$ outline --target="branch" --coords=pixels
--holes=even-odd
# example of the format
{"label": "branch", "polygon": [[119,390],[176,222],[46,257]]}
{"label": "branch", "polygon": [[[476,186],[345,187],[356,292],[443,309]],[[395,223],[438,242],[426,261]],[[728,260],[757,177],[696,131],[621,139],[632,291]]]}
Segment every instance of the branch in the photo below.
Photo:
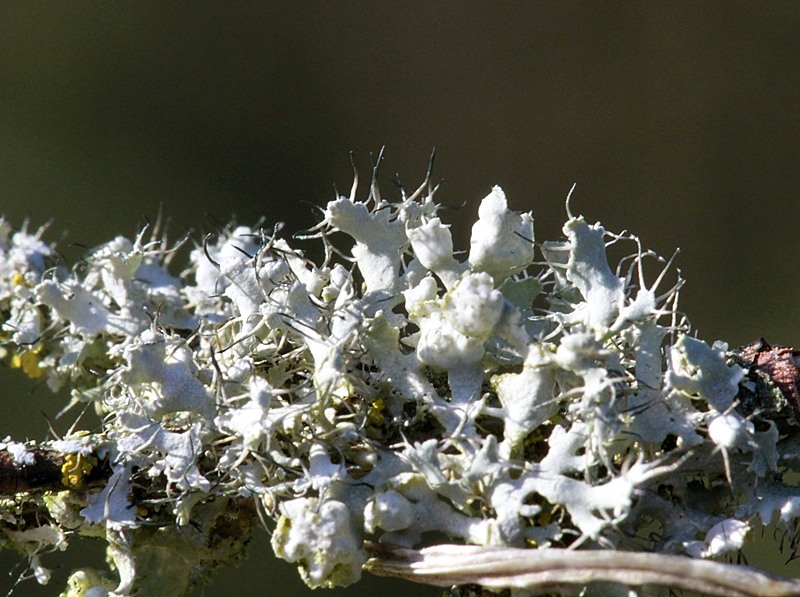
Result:
{"label": "branch", "polygon": [[[794,555],[799,551],[800,497],[790,479],[800,470],[800,352],[761,341],[735,351],[699,340],[678,306],[683,280],[672,262],[646,250],[636,236],[612,233],[569,211],[560,241],[534,242],[533,214],[513,212],[500,186],[481,201],[465,260],[455,249],[449,226],[441,221],[428,178],[417,192],[390,203],[377,189],[377,162],[366,201],[341,196],[326,205],[322,222],[300,238],[321,243],[325,258],[317,264],[274,231],[232,225],[194,247],[180,276],[169,270],[177,249],[157,227],[130,240],[120,237],[87,253],[79,267],[67,268],[40,235],[0,224],[0,359],[54,389],[69,388],[70,404],[91,407],[103,418],[98,428],[46,443],[0,443],[0,498],[1,543],[27,554],[39,583],[50,578],[38,555],[65,546],[76,533],[106,539],[114,570],[70,575],[71,596],[102,589],[121,595],[189,593],[215,565],[242,554],[258,514],[272,527],[272,546],[277,556],[295,564],[311,587],[345,586],[358,580],[369,557],[363,541],[415,546],[432,534],[469,545],[412,552],[372,550],[371,570],[412,576],[432,582],[541,587],[599,582],[667,585],[721,596],[800,594],[797,587],[756,573],[701,561],[737,555],[754,524],[774,522],[790,538],[785,547]],[[634,555],[646,533],[648,554]],[[488,546],[537,546],[525,552]]]}
{"label": "branch", "polygon": [[20,493],[30,493],[46,491],[58,491],[68,489],[83,489],[93,487],[101,487],[111,475],[111,470],[107,461],[92,454],[66,454],[56,450],[32,448],[26,450],[25,460],[21,463],[9,450],[0,450],[0,496],[11,497]]}

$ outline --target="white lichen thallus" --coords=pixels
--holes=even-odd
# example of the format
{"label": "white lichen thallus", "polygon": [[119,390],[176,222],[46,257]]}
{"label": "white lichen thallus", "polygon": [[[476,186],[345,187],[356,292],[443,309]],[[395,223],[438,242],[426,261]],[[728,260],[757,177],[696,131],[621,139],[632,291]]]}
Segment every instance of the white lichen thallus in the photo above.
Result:
{"label": "white lichen thallus", "polygon": [[[109,480],[99,493],[61,499],[54,522],[105,536],[120,571],[116,592],[149,592],[178,568],[184,585],[245,547],[246,533],[214,543],[220,520],[245,500],[274,525],[272,544],[277,555],[297,565],[309,586],[339,586],[357,581],[370,554],[365,539],[412,549],[430,532],[471,546],[421,553],[425,566],[443,554],[466,554],[490,566],[507,566],[510,554],[527,547],[525,566],[565,557],[574,583],[606,581],[638,584],[633,570],[616,576],[607,571],[625,552],[642,550],[641,531],[658,525],[647,546],[651,552],[707,557],[738,553],[752,521],[779,513],[780,524],[792,528],[800,515],[800,502],[782,476],[797,460],[778,458],[793,427],[780,437],[763,413],[739,414],[737,400],[742,368],[726,361],[726,348],[694,339],[678,306],[681,274],[668,286],[675,257],[660,259],[629,234],[613,234],[573,213],[568,199],[563,241],[536,242],[532,214],[511,211],[501,187],[494,187],[480,204],[466,257],[455,251],[449,226],[442,221],[429,168],[424,182],[408,196],[401,183],[397,202],[388,201],[377,186],[382,151],[373,165],[367,198],[359,200],[357,171],[349,196],[337,196],[324,207],[320,224],[292,241],[247,226],[229,227],[195,247],[181,276],[167,272],[168,252],[120,237],[92,252],[80,270],[48,269],[53,248],[0,222],[0,301],[5,343],[14,351],[35,339],[37,368],[53,389],[69,383],[75,400],[96,405],[106,418],[89,445],[109,463]],[[160,552],[159,568],[140,574],[137,557],[152,547],[152,528],[175,533],[182,548]],[[110,573],[74,576],[70,596],[109,589]],[[472,560],[459,558],[436,581],[491,583],[453,567]],[[697,485],[731,487],[729,499],[697,499]],[[293,243],[322,243],[322,260],[317,264]],[[494,577],[512,587],[525,571],[518,566]],[[628,241],[635,248],[612,267],[608,254]],[[66,535],[47,535],[36,548],[66,541]],[[390,573],[386,559],[368,564],[375,572]],[[582,565],[607,572],[579,576]],[[661,269],[647,283],[650,264]],[[248,528],[240,516],[230,528]]]}

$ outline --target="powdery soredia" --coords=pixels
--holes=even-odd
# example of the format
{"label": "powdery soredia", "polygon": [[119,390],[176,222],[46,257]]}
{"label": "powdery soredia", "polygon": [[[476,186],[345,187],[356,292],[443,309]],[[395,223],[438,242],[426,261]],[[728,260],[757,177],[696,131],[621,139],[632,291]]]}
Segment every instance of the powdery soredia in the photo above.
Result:
{"label": "powdery soredia", "polygon": [[[117,573],[76,570],[63,595],[181,594],[202,581],[212,568],[241,555],[258,513],[269,523],[275,554],[297,565],[309,586],[342,586],[358,581],[367,558],[364,540],[413,548],[431,531],[454,542],[481,546],[626,550],[646,550],[705,558],[738,552],[756,519],[795,528],[800,509],[796,489],[784,482],[784,473],[797,466],[796,428],[791,418],[738,408],[747,369],[720,344],[710,346],[692,337],[676,306],[682,280],[667,261],[642,248],[637,237],[613,234],[568,213],[563,240],[535,245],[532,215],[509,211],[503,190],[496,186],[480,204],[467,259],[460,261],[427,184],[393,202],[381,199],[374,185],[367,200],[341,196],[327,205],[321,224],[293,244],[263,231],[240,226],[194,247],[184,272],[167,271],[175,252],[156,236],[114,240],[88,254],[80,270],[63,268],[41,236],[0,223],[0,305],[3,357],[32,377],[42,377],[53,390],[69,385],[73,406],[90,403],[104,419],[100,433],[76,434],[54,445],[4,442],[10,468],[23,466],[37,450],[52,449],[70,457],[70,487],[47,486],[45,492],[3,500],[3,543],[27,554],[40,583],[50,578],[39,553],[66,546],[72,533],[105,538]],[[35,500],[43,513],[35,526],[19,514],[18,499]],[[320,242],[326,258],[314,264],[298,247],[307,242]],[[608,263],[607,245],[630,248],[618,263]]]}

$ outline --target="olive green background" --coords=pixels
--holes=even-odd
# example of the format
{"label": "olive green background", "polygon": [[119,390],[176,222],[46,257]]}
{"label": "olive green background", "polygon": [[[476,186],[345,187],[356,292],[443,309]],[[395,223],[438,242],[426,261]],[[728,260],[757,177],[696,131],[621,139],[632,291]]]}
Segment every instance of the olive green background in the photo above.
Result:
{"label": "olive green background", "polygon": [[[241,223],[285,221],[290,232],[316,223],[315,209],[351,186],[350,149],[366,182],[370,153],[387,146],[381,186],[387,197],[394,191],[388,176],[398,171],[409,189],[423,179],[431,147],[437,147],[436,176],[445,178],[437,200],[460,209],[447,210],[458,247],[465,248],[478,203],[495,183],[503,186],[514,209],[534,211],[537,240],[557,239],[564,219],[564,198],[575,182],[572,210],[615,231],[626,229],[641,236],[645,246],[667,255],[680,246],[679,264],[687,281],[680,304],[703,339],[741,345],[763,334],[772,343],[800,344],[799,280],[800,164],[800,3],[741,3],[437,2],[66,3],[0,2],[0,211],[18,225],[28,216],[33,227],[53,218],[48,238],[59,239],[66,259],[77,260],[83,249],[121,234],[132,235],[162,207],[177,237],[187,228],[206,231],[235,214]],[[2,369],[1,435],[43,437],[60,404],[45,391]],[[304,595],[292,568],[275,562],[263,536],[246,565],[223,576],[205,595]],[[332,594],[437,594],[382,581]],[[15,595],[54,595],[58,589],[27,582]],[[0,591],[13,564],[7,553],[0,562]]]}

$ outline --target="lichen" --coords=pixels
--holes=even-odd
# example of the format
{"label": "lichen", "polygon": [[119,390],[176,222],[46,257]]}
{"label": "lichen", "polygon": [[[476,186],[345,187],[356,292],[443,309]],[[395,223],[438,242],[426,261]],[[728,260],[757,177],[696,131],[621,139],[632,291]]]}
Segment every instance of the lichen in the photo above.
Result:
{"label": "lichen", "polygon": [[[389,202],[372,189],[367,200],[340,196],[323,209],[323,221],[302,239],[322,243],[325,259],[312,263],[301,250],[268,230],[234,226],[195,245],[184,272],[168,271],[175,249],[143,231],[132,241],[120,237],[90,252],[80,269],[67,269],[54,260],[55,248],[0,219],[0,338],[9,362],[34,377],[43,375],[54,389],[70,384],[72,404],[91,403],[104,418],[101,431],[48,447],[64,452],[63,485],[78,490],[92,471],[107,470],[105,478],[68,503],[51,500],[52,512],[38,527],[12,530],[27,523],[10,502],[2,507],[3,542],[28,554],[40,583],[48,580],[39,555],[44,548],[65,548],[69,540],[62,527],[105,538],[118,579],[112,587],[108,573],[74,572],[65,595],[179,594],[244,549],[256,511],[227,516],[218,507],[244,500],[259,507],[273,528],[274,553],[297,565],[309,586],[339,586],[358,581],[365,558],[364,539],[417,546],[426,533],[472,544],[501,546],[642,549],[637,533],[656,524],[647,549],[708,558],[739,551],[755,517],[796,526],[800,504],[782,474],[798,467],[786,440],[796,431],[759,413],[737,411],[744,372],[721,343],[710,346],[695,337],[677,307],[682,280],[669,262],[644,249],[633,235],[616,235],[569,213],[562,240],[535,244],[532,214],[511,211],[499,186],[481,202],[466,259],[456,249],[426,184],[415,193]],[[16,466],[30,465],[28,453],[47,446],[6,442],[2,446]],[[607,245],[629,246],[628,256],[610,264]],[[655,280],[646,280],[644,261],[658,265]],[[732,486],[725,498],[701,488]]]}

